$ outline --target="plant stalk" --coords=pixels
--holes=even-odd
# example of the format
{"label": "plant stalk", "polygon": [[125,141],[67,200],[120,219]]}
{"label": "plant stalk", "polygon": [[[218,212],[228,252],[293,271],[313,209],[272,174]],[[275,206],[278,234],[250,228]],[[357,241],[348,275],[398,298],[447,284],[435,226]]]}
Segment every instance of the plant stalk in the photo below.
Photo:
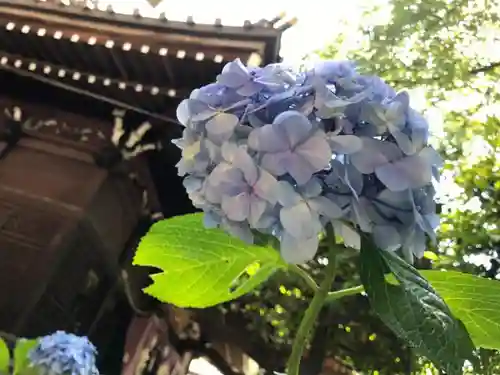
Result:
{"label": "plant stalk", "polygon": [[310,289],[315,293],[316,293],[319,288],[319,287],[313,278],[305,270],[294,264],[290,264],[289,266],[289,270],[302,278]]}
{"label": "plant stalk", "polygon": [[324,303],[327,304],[333,302],[346,296],[355,295],[364,292],[364,287],[361,285],[353,287],[344,289],[328,293]]}
{"label": "plant stalk", "polygon": [[333,283],[335,277],[336,271],[335,246],[335,240],[333,236],[329,236],[328,240],[332,241],[329,248],[328,264],[325,269],[324,279],[317,290],[312,300],[303,317],[298,329],[294,342],[291,355],[288,364],[288,368],[287,375],[299,375],[300,364],[304,350],[306,346],[308,339],[312,332],[316,321],[327,296]]}

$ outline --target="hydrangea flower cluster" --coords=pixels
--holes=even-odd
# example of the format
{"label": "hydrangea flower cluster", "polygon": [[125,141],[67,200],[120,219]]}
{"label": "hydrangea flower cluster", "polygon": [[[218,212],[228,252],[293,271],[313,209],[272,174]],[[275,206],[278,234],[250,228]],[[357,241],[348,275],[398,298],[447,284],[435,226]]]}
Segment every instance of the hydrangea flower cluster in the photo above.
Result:
{"label": "hydrangea flower cluster", "polygon": [[337,235],[342,236],[347,246],[360,248],[360,232],[369,233],[380,248],[391,251],[401,248],[409,261],[423,255],[427,236],[434,238],[439,219],[435,212],[433,183],[439,179],[440,156],[428,143],[429,127],[424,117],[411,108],[408,92],[397,93],[379,77],[358,74],[354,64],[348,61],[324,61],[309,70],[297,72],[283,65],[274,64],[261,68],[249,68],[237,60],[226,64],[216,82],[195,90],[177,108],[178,121],[184,126],[183,137],[173,142],[182,150],[182,158],[176,166],[194,206],[205,212],[205,226],[219,227],[251,243],[255,231],[276,236],[280,240],[282,257],[288,262],[299,263],[312,259],[316,254],[320,234],[328,223],[332,223]]}
{"label": "hydrangea flower cluster", "polygon": [[94,345],[85,337],[78,336],[61,331],[58,331],[53,334],[40,338],[37,345],[30,351],[29,356],[30,366],[36,369],[40,375],[99,375],[96,365],[96,357],[97,351]]}

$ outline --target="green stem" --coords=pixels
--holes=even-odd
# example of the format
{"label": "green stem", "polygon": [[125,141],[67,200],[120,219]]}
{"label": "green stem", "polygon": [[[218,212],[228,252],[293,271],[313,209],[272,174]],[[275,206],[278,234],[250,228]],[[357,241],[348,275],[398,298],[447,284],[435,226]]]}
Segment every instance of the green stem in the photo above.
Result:
{"label": "green stem", "polygon": [[299,375],[300,362],[310,334],[312,333],[315,321],[316,321],[322,307],[335,278],[336,269],[335,248],[334,238],[332,235],[327,268],[325,268],[325,277],[316,292],[312,300],[303,317],[297,332],[292,349],[292,352],[288,364],[288,368],[287,375]]}
{"label": "green stem", "polygon": [[357,286],[340,290],[328,293],[327,297],[325,299],[325,304],[330,303],[346,296],[359,294],[363,292],[364,292],[364,288],[362,285],[358,285],[360,286]]}
{"label": "green stem", "polygon": [[311,290],[315,293],[316,293],[319,288],[319,287],[313,278],[303,269],[296,265],[290,263],[289,267],[289,271],[292,271],[303,279]]}

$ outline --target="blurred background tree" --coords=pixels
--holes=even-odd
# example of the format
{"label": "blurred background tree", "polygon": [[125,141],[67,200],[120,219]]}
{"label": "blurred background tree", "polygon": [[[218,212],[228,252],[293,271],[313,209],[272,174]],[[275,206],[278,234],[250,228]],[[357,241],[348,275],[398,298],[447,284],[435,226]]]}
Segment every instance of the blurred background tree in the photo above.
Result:
{"label": "blurred background tree", "polygon": [[[410,91],[414,107],[425,112],[429,119],[435,143],[446,161],[441,182],[442,224],[440,228],[438,246],[429,248],[425,258],[416,265],[421,268],[439,268],[456,269],[490,278],[498,278],[500,264],[500,2],[490,0],[396,0],[379,2],[371,0],[366,3],[360,24],[364,26],[358,30],[348,20],[329,46],[315,56],[325,59],[350,59],[357,61],[360,72],[378,74],[394,87]],[[325,307],[301,374],[319,375],[324,358],[334,357],[363,374],[439,374],[425,359],[414,357],[369,310],[368,301],[362,296],[353,296]],[[302,279],[291,281],[283,275],[277,275],[263,289],[217,310],[228,328],[232,321],[242,332],[241,339],[231,336],[237,345],[247,345],[247,353],[269,371],[283,369],[300,317],[312,295]],[[355,258],[347,254],[337,278],[337,287],[346,287],[358,284]],[[483,367],[469,373],[500,374],[500,355],[493,351],[482,350],[478,353]],[[310,266],[314,276],[322,266],[319,262]]]}

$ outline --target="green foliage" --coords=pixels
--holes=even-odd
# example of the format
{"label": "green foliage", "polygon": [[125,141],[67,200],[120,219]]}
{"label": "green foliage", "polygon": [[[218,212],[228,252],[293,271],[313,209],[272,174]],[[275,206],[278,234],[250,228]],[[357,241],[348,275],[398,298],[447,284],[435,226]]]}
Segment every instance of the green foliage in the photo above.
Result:
{"label": "green foliage", "polygon": [[[29,368],[28,357],[29,352],[37,343],[37,339],[24,339],[22,338],[11,342],[14,346],[13,361],[14,368],[13,375],[36,375],[36,369]],[[0,375],[9,374],[11,359],[11,353],[5,341],[0,337]]]}
{"label": "green foliage", "polygon": [[[449,374],[461,374],[465,360],[473,358],[473,345],[463,324],[454,317],[444,301],[423,277],[414,268],[392,253],[378,251],[370,242],[365,240],[361,251],[360,270],[362,279],[372,307],[384,322],[402,339],[409,343],[419,354],[424,355]],[[388,268],[393,273],[398,283],[397,285],[385,281],[385,272]]]}
{"label": "green foliage", "polygon": [[446,272],[436,271],[423,271],[422,273],[448,304],[454,315],[459,317],[466,327],[477,347],[493,349],[500,349],[500,281],[485,279],[473,275],[450,271]]}
{"label": "green foliage", "polygon": [[134,264],[159,268],[162,272],[152,275],[153,284],[146,288],[145,292],[163,302],[171,303],[180,307],[189,307],[202,308],[216,305],[239,297],[249,292],[266,280],[278,269],[285,266],[278,252],[271,247],[249,245],[217,229],[203,229],[202,214],[191,214],[167,219],[154,224],[147,235],[142,239],[134,258]]}
{"label": "green foliage", "polygon": [[35,370],[28,368],[28,354],[37,344],[37,339],[25,339],[21,338],[16,341],[16,345],[14,351],[14,375],[31,375],[35,373]]}
{"label": "green foliage", "polygon": [[0,338],[0,374],[7,374],[9,369],[10,357],[9,349],[7,345],[4,340]]}

